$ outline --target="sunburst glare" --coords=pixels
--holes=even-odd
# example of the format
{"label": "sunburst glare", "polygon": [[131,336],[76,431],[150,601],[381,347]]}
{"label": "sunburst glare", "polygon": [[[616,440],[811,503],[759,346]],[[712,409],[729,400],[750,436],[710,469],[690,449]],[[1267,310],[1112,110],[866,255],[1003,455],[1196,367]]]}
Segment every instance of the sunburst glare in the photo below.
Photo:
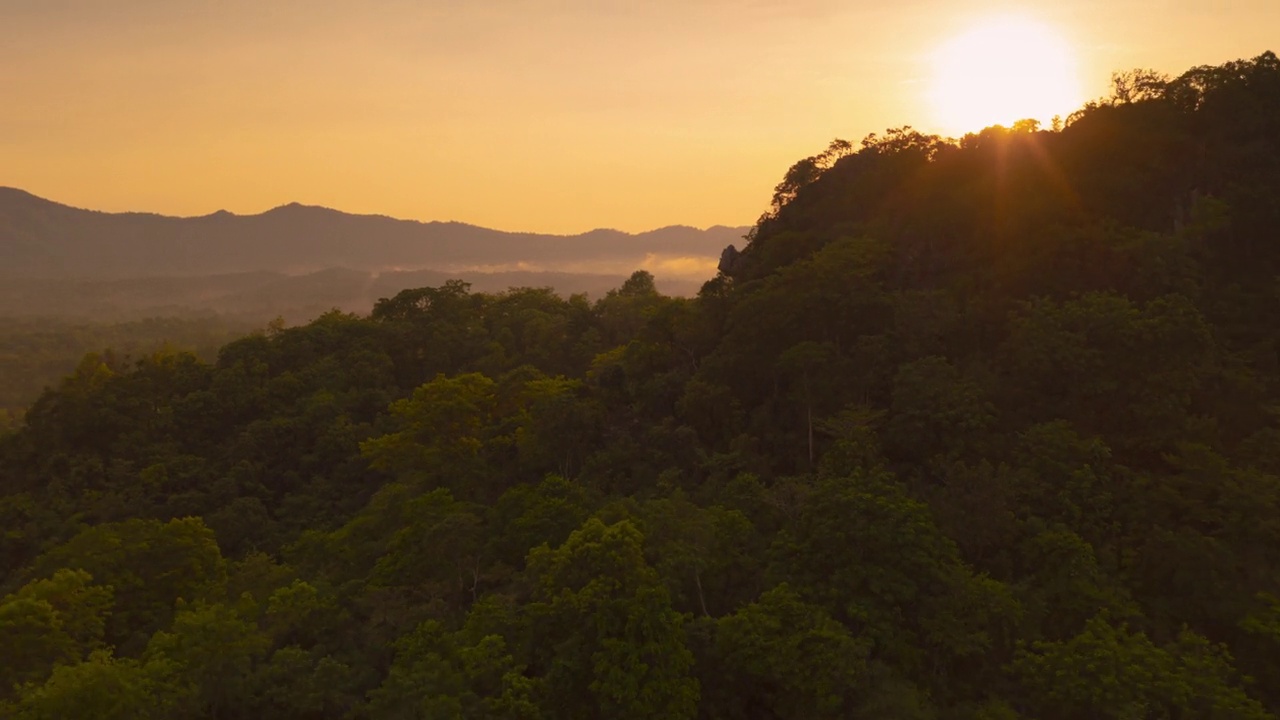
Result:
{"label": "sunburst glare", "polygon": [[1029,18],[1009,16],[989,19],[978,23],[939,47],[933,55],[933,75],[929,96],[936,124],[945,132],[958,135],[996,124],[1007,125],[1022,119],[1034,119],[1047,124],[1054,115],[1066,115],[1080,105],[1083,99],[1074,52],[1069,44],[1049,26]]}

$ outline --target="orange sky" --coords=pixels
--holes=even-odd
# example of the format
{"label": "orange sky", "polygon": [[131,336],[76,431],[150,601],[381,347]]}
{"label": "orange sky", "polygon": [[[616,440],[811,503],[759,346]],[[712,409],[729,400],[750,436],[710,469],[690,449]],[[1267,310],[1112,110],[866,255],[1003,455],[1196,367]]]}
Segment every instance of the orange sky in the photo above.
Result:
{"label": "orange sky", "polygon": [[1280,44],[1280,3],[1275,0],[897,0],[888,3],[824,0],[174,0],[0,0],[0,183],[81,207],[197,215],[223,208],[249,214],[291,201],[408,218],[463,221],[508,230],[576,232],[602,226],[637,231],[672,224],[750,224],[766,208],[773,186],[790,164],[840,136],[856,142],[870,132],[904,124],[940,131],[927,100],[931,50],[984,18],[1015,10],[1052,27],[1074,50],[1086,96],[1102,95],[1111,70],[1145,66],[1176,74],[1194,65],[1251,57]]}

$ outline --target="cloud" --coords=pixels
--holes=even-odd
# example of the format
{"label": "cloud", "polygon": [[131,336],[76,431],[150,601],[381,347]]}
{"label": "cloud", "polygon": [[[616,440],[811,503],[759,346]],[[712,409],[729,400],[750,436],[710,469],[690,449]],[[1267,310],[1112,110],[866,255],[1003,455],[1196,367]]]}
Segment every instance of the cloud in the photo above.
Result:
{"label": "cloud", "polygon": [[640,267],[658,277],[679,277],[688,278],[692,277],[709,278],[717,273],[718,258],[706,256],[666,256],[655,254],[648,254]]}

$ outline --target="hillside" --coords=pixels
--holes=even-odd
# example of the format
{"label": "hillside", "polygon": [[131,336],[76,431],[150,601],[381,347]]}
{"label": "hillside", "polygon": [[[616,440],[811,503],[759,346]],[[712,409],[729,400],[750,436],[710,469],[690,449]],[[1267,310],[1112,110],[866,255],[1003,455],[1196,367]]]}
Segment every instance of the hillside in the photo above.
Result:
{"label": "hillside", "polygon": [[1167,78],[1145,72],[1118,76],[1114,95],[1045,130],[1025,122],[952,141],[901,129],[805,158],[788,171],[744,250],[692,298],[665,297],[643,271],[595,301],[527,288],[477,293],[462,282],[410,289],[379,300],[368,315],[329,313],[302,327],[274,327],[225,345],[212,363],[175,351],[131,361],[91,354],[0,442],[0,634],[0,715],[27,718],[668,718],[684,720],[1022,720],[1275,720],[1280,710],[1280,274],[1280,60],[1270,54]]}
{"label": "hillside", "polygon": [[405,270],[521,269],[625,274],[640,266],[648,255],[716,259],[724,246],[739,240],[747,228],[714,227],[704,230],[674,226],[634,235],[611,230],[596,230],[573,237],[502,232],[454,222],[415,222],[379,216],[353,215],[326,208],[290,204],[256,215],[241,216],[222,211],[204,217],[180,218],[140,213],[111,214],[67,207],[12,188],[0,188],[0,277],[112,279],[164,276],[202,276],[263,271],[296,274],[336,267],[370,271]]}

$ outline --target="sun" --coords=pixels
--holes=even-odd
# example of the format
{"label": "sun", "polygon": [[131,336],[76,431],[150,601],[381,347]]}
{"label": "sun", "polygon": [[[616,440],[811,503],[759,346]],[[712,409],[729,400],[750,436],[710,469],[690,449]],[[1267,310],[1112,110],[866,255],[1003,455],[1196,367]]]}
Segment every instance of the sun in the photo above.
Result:
{"label": "sun", "polygon": [[995,124],[1009,125],[1021,119],[1036,119],[1047,126],[1054,115],[1066,115],[1078,108],[1083,100],[1072,47],[1049,26],[1029,18],[1010,16],[993,18],[978,23],[939,47],[933,55],[933,76],[929,96],[936,124],[945,132],[957,135],[977,131]]}

